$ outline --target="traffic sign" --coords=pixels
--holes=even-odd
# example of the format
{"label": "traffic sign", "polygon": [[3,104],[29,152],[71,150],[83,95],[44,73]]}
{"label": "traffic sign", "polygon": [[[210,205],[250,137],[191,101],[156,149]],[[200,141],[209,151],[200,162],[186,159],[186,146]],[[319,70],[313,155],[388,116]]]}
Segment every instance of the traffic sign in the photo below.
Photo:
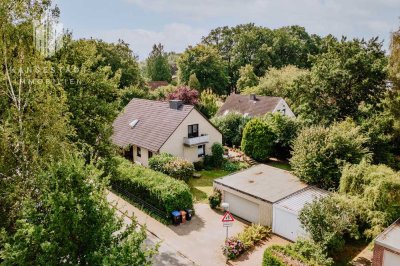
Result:
{"label": "traffic sign", "polygon": [[234,224],[231,222],[224,222],[223,225],[223,227],[230,227]]}
{"label": "traffic sign", "polygon": [[232,215],[228,210],[224,215],[222,219],[222,222],[226,223],[227,222],[233,222],[235,221]]}

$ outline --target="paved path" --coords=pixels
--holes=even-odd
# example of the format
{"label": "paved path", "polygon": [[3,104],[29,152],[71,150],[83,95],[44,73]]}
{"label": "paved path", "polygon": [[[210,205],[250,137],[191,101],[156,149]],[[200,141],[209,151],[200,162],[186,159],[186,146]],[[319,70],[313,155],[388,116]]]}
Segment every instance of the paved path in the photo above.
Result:
{"label": "paved path", "polygon": [[[192,261],[183,255],[173,247],[166,242],[162,240],[157,236],[152,233],[153,232],[148,231],[146,242],[145,241],[146,245],[153,246],[159,244],[158,253],[154,260],[154,266],[164,266],[175,265],[179,266],[188,265],[195,265]],[[145,214],[128,203],[114,194],[110,192],[107,197],[108,201],[117,208],[117,213],[123,219],[126,224],[132,224],[131,215],[128,209],[136,209],[134,210],[136,218],[139,224],[143,225],[144,224],[142,219]],[[128,211],[122,214],[121,210]],[[145,222],[147,219],[145,217]]]}
{"label": "paved path", "polygon": [[[159,239],[163,239],[160,249],[159,255],[156,259],[155,265],[199,265],[212,266],[227,265],[226,260],[222,253],[221,247],[224,242],[226,232],[221,223],[222,213],[211,209],[207,204],[194,204],[196,214],[190,222],[176,226],[167,226],[159,222],[116,195],[110,192],[107,197],[109,202],[114,205],[117,209],[126,213],[128,217],[135,216],[138,223],[142,225],[146,225],[147,230],[151,233],[148,240],[150,244],[156,243]],[[260,265],[262,260],[262,254],[266,247],[273,244],[284,244],[288,242],[274,235],[271,240],[266,242],[249,253],[243,254],[239,260],[234,262],[229,262],[228,265],[242,266],[253,265]],[[247,224],[237,219],[229,230],[229,235],[232,236],[243,230]]]}

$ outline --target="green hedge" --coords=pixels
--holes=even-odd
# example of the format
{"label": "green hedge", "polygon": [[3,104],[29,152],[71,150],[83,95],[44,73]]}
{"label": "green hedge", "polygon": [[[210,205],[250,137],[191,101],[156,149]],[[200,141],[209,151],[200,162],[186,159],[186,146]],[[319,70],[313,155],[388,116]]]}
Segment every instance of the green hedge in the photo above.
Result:
{"label": "green hedge", "polygon": [[195,169],[193,163],[190,162],[178,157],[165,153],[160,153],[162,154],[156,155],[149,159],[149,167],[154,170],[161,172],[175,178],[187,181],[189,178],[193,176]]}
{"label": "green hedge", "polygon": [[117,158],[118,164],[111,177],[111,182],[122,187],[131,193],[147,202],[157,208],[168,213],[172,212],[174,210],[180,210],[188,208],[193,208],[193,201],[190,189],[186,183],[168,176],[162,173],[151,170],[139,165],[135,165],[128,161],[122,158]]}
{"label": "green hedge", "polygon": [[262,266],[284,266],[286,265],[281,259],[274,255],[274,254],[270,248],[266,249],[264,253],[263,258]]}
{"label": "green hedge", "polygon": [[[309,264],[306,259],[292,250],[291,250],[289,246],[285,246],[273,245],[265,250],[263,258],[263,266],[284,266],[286,265],[284,261],[281,257],[287,257],[293,259],[291,260],[296,260],[301,263],[311,266],[318,266],[314,264]],[[280,256],[276,254],[280,254],[282,256]]]}
{"label": "green hedge", "polygon": [[[300,240],[298,242],[284,246],[276,245],[269,247],[264,251],[262,266],[283,266],[287,265],[284,258],[288,258],[292,261],[297,261],[303,265],[312,266],[331,266],[333,263],[332,259],[327,257],[321,250],[309,241],[305,240]],[[307,250],[312,246],[313,250]]]}

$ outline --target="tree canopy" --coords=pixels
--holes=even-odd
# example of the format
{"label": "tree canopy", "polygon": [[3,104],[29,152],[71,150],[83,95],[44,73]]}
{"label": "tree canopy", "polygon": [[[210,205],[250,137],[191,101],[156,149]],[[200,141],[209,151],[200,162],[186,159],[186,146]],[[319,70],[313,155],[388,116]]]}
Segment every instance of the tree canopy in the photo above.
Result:
{"label": "tree canopy", "polygon": [[329,127],[315,126],[303,129],[293,143],[293,148],[292,157],[290,161],[291,166],[295,175],[308,184],[313,184],[325,189],[337,189],[340,180],[341,170],[345,163],[352,163],[357,164],[364,158],[370,158],[369,150],[366,146],[368,138],[363,135],[360,128],[353,121],[347,120],[340,123],[335,123]]}
{"label": "tree canopy", "polygon": [[151,265],[151,258],[156,250],[145,246],[146,232],[142,226],[137,232],[135,222],[125,227],[122,218],[118,219],[113,210],[106,199],[106,184],[100,181],[101,172],[92,165],[85,165],[84,161],[74,155],[50,166],[35,179],[35,185],[34,200],[25,200],[22,217],[17,221],[14,235],[6,237],[1,257],[5,265],[25,265],[29,264],[40,265],[117,265],[122,263],[128,265]]}
{"label": "tree canopy", "polygon": [[184,84],[188,84],[191,75],[195,74],[200,84],[200,90],[211,88],[213,92],[219,95],[228,93],[226,91],[228,79],[226,72],[226,67],[221,57],[213,47],[200,44],[194,47],[188,47],[178,60],[178,74],[180,82]]}
{"label": "tree canopy", "polygon": [[331,123],[336,120],[342,120],[348,117],[357,117],[359,114],[359,108],[361,104],[369,104],[375,107],[379,104],[386,89],[386,68],[387,60],[382,49],[382,44],[375,38],[367,42],[363,40],[354,39],[349,41],[344,38],[339,42],[331,40],[326,52],[312,57],[313,65],[309,74],[296,79],[292,89],[292,109],[303,118],[313,123]]}
{"label": "tree canopy", "polygon": [[164,47],[160,42],[158,45],[154,44],[151,52],[149,56],[146,61],[146,70],[148,78],[153,81],[166,81],[171,82],[172,77],[171,70],[168,60],[168,56],[167,55],[164,51]]}

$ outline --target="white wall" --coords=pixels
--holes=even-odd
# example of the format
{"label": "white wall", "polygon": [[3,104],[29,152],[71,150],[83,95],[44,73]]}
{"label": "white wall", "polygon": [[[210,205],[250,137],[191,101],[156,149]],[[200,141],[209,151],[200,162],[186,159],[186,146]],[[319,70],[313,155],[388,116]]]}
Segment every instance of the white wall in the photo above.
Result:
{"label": "white wall", "polygon": [[[242,193],[240,192],[219,184],[214,183],[213,186],[216,189],[220,190],[222,193],[222,203],[224,200],[226,191],[227,192],[239,196],[247,200],[255,203],[259,205],[259,219],[258,223],[262,225],[268,226],[272,227],[272,217],[273,211],[272,204],[261,200]],[[242,218],[246,219],[245,217]]]}
{"label": "white wall", "polygon": [[290,211],[278,205],[273,205],[273,220],[272,231],[277,234],[283,237],[292,241],[296,241],[298,237],[308,237],[308,235],[302,227],[300,222],[298,219],[298,214]]}
{"label": "white wall", "polygon": [[294,113],[292,111],[289,107],[285,100],[283,99],[281,99],[275,108],[273,112],[273,113],[278,112],[284,113],[281,111],[284,110],[285,110],[285,115],[289,117],[295,117]]}
{"label": "white wall", "polygon": [[141,149],[141,157],[138,157],[137,154],[137,147],[135,146],[133,146],[133,160],[136,164],[137,163],[141,164],[147,167],[148,165],[148,149],[142,148]]}
{"label": "white wall", "polygon": [[164,144],[160,149],[160,153],[169,153],[175,156],[183,158],[191,162],[195,162],[201,160],[198,156],[197,149],[197,145],[192,147],[188,147],[184,145],[184,139],[188,134],[188,126],[194,124],[199,124],[199,136],[202,134],[208,134],[209,138],[209,141],[206,145],[205,150],[206,154],[211,154],[211,146],[215,143],[222,143],[222,136],[220,132],[205,118],[195,109],[193,109],[171,136]]}

